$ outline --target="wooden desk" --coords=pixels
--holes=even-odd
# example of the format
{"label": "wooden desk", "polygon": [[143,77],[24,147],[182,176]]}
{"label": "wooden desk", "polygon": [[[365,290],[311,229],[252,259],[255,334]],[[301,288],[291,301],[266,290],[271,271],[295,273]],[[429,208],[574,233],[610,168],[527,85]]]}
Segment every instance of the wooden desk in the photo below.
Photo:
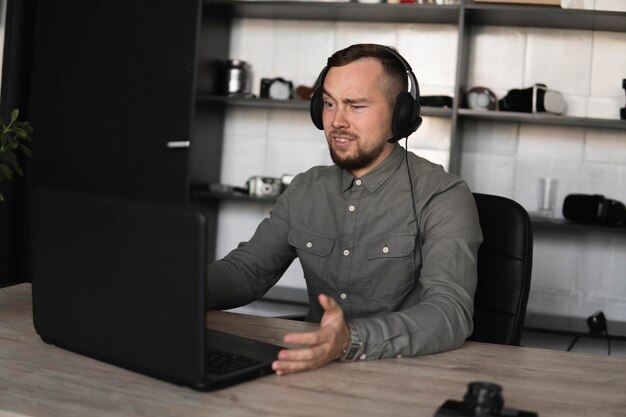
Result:
{"label": "wooden desk", "polygon": [[[30,284],[0,289],[0,416],[174,416],[178,417],[203,416],[430,416],[447,398],[461,400],[469,381],[482,380],[502,384],[506,407],[536,411],[542,416],[626,416],[626,359],[577,353],[483,344],[469,342],[456,351],[420,357],[333,364],[319,370],[281,377],[268,376],[213,393],[201,393],[144,376],[44,344],[32,328]],[[306,323],[215,312],[208,314],[209,327],[277,343],[285,332],[312,326]]]}

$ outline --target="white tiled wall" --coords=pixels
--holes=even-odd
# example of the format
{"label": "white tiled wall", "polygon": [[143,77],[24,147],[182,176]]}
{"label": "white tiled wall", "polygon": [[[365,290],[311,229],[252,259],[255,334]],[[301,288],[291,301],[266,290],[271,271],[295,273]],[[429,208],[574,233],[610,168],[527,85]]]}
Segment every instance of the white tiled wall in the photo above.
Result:
{"label": "white tiled wall", "polygon": [[[453,25],[417,25],[368,23],[291,21],[252,19],[235,20],[232,34],[230,57],[248,61],[253,67],[253,93],[258,95],[261,78],[283,77],[298,85],[312,86],[328,58],[334,51],[359,42],[377,43],[395,46],[411,64],[418,77],[422,94],[453,94],[458,31]],[[312,125],[308,111],[230,108],[226,120],[221,180],[224,184],[243,185],[250,176],[259,175],[279,177],[283,174],[296,174],[316,165],[332,164],[323,133]],[[217,257],[225,255],[240,242],[249,239],[258,224],[269,211],[272,206],[244,203],[223,203],[220,210]],[[450,124],[449,119],[426,117],[419,131],[409,138],[409,149],[447,168],[449,162]],[[304,288],[304,283],[297,259],[280,281],[281,286]]]}
{"label": "white tiled wall", "polygon": [[[557,180],[555,216],[561,218],[562,202],[566,195],[573,193],[598,193],[626,203],[626,132],[619,130],[548,126],[487,122],[466,122],[461,175],[467,179],[474,191],[505,195],[518,201],[530,212],[538,209],[541,177],[550,177]],[[479,85],[489,87],[501,98],[510,88],[525,88],[538,81],[562,93],[567,103],[567,116],[619,119],[619,107],[624,107],[624,91],[621,87],[622,79],[626,77],[626,33],[519,28],[483,27],[474,31],[469,72],[469,86]],[[558,232],[540,229],[536,231],[532,285],[528,311],[585,317],[602,309],[610,320],[626,320],[626,233],[571,231]]]}
{"label": "white tiled wall", "polygon": [[[516,199],[529,211],[536,211],[539,200],[539,177],[551,177],[557,180],[555,213],[559,218],[564,197],[570,193],[601,193],[611,198],[626,202],[626,138],[623,130],[593,129],[476,121],[465,123],[461,174],[475,191],[502,195]],[[473,29],[469,67],[468,86],[487,86],[501,98],[509,89],[527,87],[539,81],[563,94],[567,102],[567,115],[617,119],[625,101],[620,79],[626,78],[626,33],[620,33],[522,28],[482,27]],[[420,82],[422,94],[453,94],[458,34],[455,26],[240,19],[234,23],[230,56],[251,62],[254,71],[253,92],[258,95],[260,78],[279,76],[293,81],[295,85],[312,86],[327,57],[336,50],[357,42],[379,43],[396,46],[412,66]],[[585,317],[601,308],[610,320],[626,320],[626,236],[607,233],[540,233],[535,236],[535,257],[529,311]],[[295,174],[315,165],[331,163],[323,135],[311,123],[307,111],[231,108],[227,115],[222,182],[242,186],[249,176]],[[222,204],[219,223],[218,256],[223,256],[240,242],[248,239],[272,206],[244,203]],[[426,118],[420,130],[409,138],[409,149],[447,167],[450,143],[450,122],[447,118]],[[281,281],[281,285],[304,288],[297,260]]]}

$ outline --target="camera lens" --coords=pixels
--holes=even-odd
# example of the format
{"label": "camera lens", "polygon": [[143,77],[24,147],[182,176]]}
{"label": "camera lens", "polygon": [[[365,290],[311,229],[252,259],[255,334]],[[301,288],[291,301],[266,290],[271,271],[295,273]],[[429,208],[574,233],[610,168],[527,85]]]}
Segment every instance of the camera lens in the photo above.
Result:
{"label": "camera lens", "polygon": [[496,384],[484,382],[473,382],[468,385],[468,389],[464,397],[464,404],[467,415],[478,417],[488,417],[500,415],[504,402],[501,394],[502,390],[501,386]]}

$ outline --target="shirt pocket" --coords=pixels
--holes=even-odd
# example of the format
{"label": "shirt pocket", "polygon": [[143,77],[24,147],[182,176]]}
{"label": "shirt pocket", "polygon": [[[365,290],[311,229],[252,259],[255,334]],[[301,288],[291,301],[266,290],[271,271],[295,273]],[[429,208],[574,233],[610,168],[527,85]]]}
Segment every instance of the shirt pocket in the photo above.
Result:
{"label": "shirt pocket", "polygon": [[335,238],[330,236],[325,235],[297,228],[292,228],[288,234],[288,243],[296,249],[304,274],[305,279],[310,280],[318,280],[323,277],[327,266],[329,256],[335,244]]}
{"label": "shirt pocket", "polygon": [[395,303],[402,299],[414,288],[416,279],[414,254],[415,250],[415,237],[409,234],[391,236],[369,241],[366,248],[367,258],[364,266],[363,291],[366,299],[391,303]]}

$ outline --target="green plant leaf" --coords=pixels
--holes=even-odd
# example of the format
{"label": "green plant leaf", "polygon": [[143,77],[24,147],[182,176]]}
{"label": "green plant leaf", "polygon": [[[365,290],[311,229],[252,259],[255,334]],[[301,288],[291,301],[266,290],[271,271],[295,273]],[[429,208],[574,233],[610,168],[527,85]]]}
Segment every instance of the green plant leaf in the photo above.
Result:
{"label": "green plant leaf", "polygon": [[[0,181],[5,180],[11,180],[15,174],[23,177],[24,173],[18,161],[17,156],[14,151],[18,149],[25,155],[30,157],[33,155],[30,149],[21,142],[27,143],[32,142],[29,133],[33,132],[33,128],[28,121],[18,121],[19,111],[17,108],[11,112],[9,125],[6,125],[3,119],[0,119]],[[5,201],[4,197],[0,192],[0,202]]]}
{"label": "green plant leaf", "polygon": [[10,161],[18,159],[17,158],[13,152],[9,151],[2,153],[2,160],[6,161]]}
{"label": "green plant leaf", "polygon": [[21,144],[20,143],[19,148],[26,156],[32,157],[33,155],[31,150],[27,147]]}
{"label": "green plant leaf", "polygon": [[13,178],[13,173],[12,171],[7,165],[3,164],[0,163],[0,177],[3,177],[10,180]]}
{"label": "green plant leaf", "polygon": [[28,136],[28,133],[22,128],[17,127],[13,129],[16,134],[17,138],[24,138]]}
{"label": "green plant leaf", "polygon": [[21,168],[21,167],[17,161],[18,160],[11,160],[7,162],[11,169],[12,168],[14,172],[18,174],[19,176],[23,176],[23,172]]}

